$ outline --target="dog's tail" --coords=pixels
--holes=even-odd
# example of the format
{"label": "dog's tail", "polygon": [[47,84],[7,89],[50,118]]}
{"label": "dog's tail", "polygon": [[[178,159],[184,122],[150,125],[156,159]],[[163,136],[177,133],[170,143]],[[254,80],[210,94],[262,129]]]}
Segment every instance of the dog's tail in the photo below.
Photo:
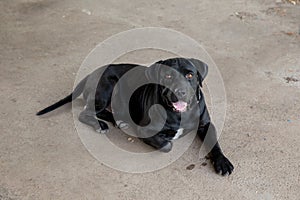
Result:
{"label": "dog's tail", "polygon": [[80,96],[83,91],[84,87],[89,76],[87,76],[79,83],[71,94],[50,106],[42,110],[35,114],[39,116],[52,111],[58,108],[59,107],[64,105],[70,102],[71,102],[79,96]]}

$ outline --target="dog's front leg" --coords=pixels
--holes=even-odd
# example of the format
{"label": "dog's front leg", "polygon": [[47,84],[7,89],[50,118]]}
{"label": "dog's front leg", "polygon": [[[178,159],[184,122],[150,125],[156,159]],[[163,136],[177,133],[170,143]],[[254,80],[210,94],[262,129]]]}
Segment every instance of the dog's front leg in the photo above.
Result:
{"label": "dog's front leg", "polygon": [[223,175],[228,174],[226,173],[231,174],[234,168],[232,164],[224,155],[217,140],[217,136],[215,126],[211,122],[204,125],[199,125],[197,133],[200,138],[204,143],[205,146],[209,149],[211,149],[209,153],[209,156],[211,160],[215,170],[217,173],[221,173]]}

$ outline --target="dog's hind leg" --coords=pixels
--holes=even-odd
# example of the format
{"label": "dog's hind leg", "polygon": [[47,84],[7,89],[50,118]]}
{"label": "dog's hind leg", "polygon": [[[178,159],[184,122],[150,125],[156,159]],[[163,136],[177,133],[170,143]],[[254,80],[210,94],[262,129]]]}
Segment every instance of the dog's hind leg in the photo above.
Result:
{"label": "dog's hind leg", "polygon": [[100,133],[104,133],[108,132],[109,129],[107,124],[104,122],[96,118],[95,112],[87,108],[80,113],[79,117],[79,121],[93,127],[96,131]]}
{"label": "dog's hind leg", "polygon": [[105,109],[105,110],[96,113],[97,119],[100,120],[100,119],[110,122],[115,126],[121,129],[125,129],[129,127],[130,126],[126,123],[120,120],[115,121],[115,120],[112,113],[109,111]]}
{"label": "dog's hind leg", "polygon": [[110,122],[111,122],[115,127],[116,123],[113,116],[111,112],[105,109],[106,110],[99,111],[101,112],[96,112],[96,118],[99,120],[104,120]]}

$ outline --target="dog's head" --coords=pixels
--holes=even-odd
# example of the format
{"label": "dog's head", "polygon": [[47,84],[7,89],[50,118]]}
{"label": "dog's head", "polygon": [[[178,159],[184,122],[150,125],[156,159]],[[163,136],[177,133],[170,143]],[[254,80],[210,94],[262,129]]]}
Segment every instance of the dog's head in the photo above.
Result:
{"label": "dog's head", "polygon": [[151,80],[157,83],[161,86],[161,93],[162,99],[166,105],[172,109],[177,112],[185,112],[195,101],[195,100],[199,101],[201,97],[200,87],[202,87],[202,83],[207,74],[208,70],[208,66],[201,61],[196,59],[176,58],[169,59],[157,62],[150,66],[146,71],[146,77]]}

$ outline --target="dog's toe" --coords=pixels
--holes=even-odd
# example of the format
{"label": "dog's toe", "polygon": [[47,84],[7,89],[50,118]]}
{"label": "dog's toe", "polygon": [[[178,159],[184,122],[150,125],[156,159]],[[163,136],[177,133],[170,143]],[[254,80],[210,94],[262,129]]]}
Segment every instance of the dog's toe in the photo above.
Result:
{"label": "dog's toe", "polygon": [[220,174],[224,175],[223,176],[227,174],[230,175],[233,171],[234,168],[232,164],[226,157],[222,155],[217,158],[213,160],[213,165],[215,169],[216,173]]}
{"label": "dog's toe", "polygon": [[109,129],[104,129],[104,130],[100,128],[95,131],[102,134],[108,133],[109,131]]}

